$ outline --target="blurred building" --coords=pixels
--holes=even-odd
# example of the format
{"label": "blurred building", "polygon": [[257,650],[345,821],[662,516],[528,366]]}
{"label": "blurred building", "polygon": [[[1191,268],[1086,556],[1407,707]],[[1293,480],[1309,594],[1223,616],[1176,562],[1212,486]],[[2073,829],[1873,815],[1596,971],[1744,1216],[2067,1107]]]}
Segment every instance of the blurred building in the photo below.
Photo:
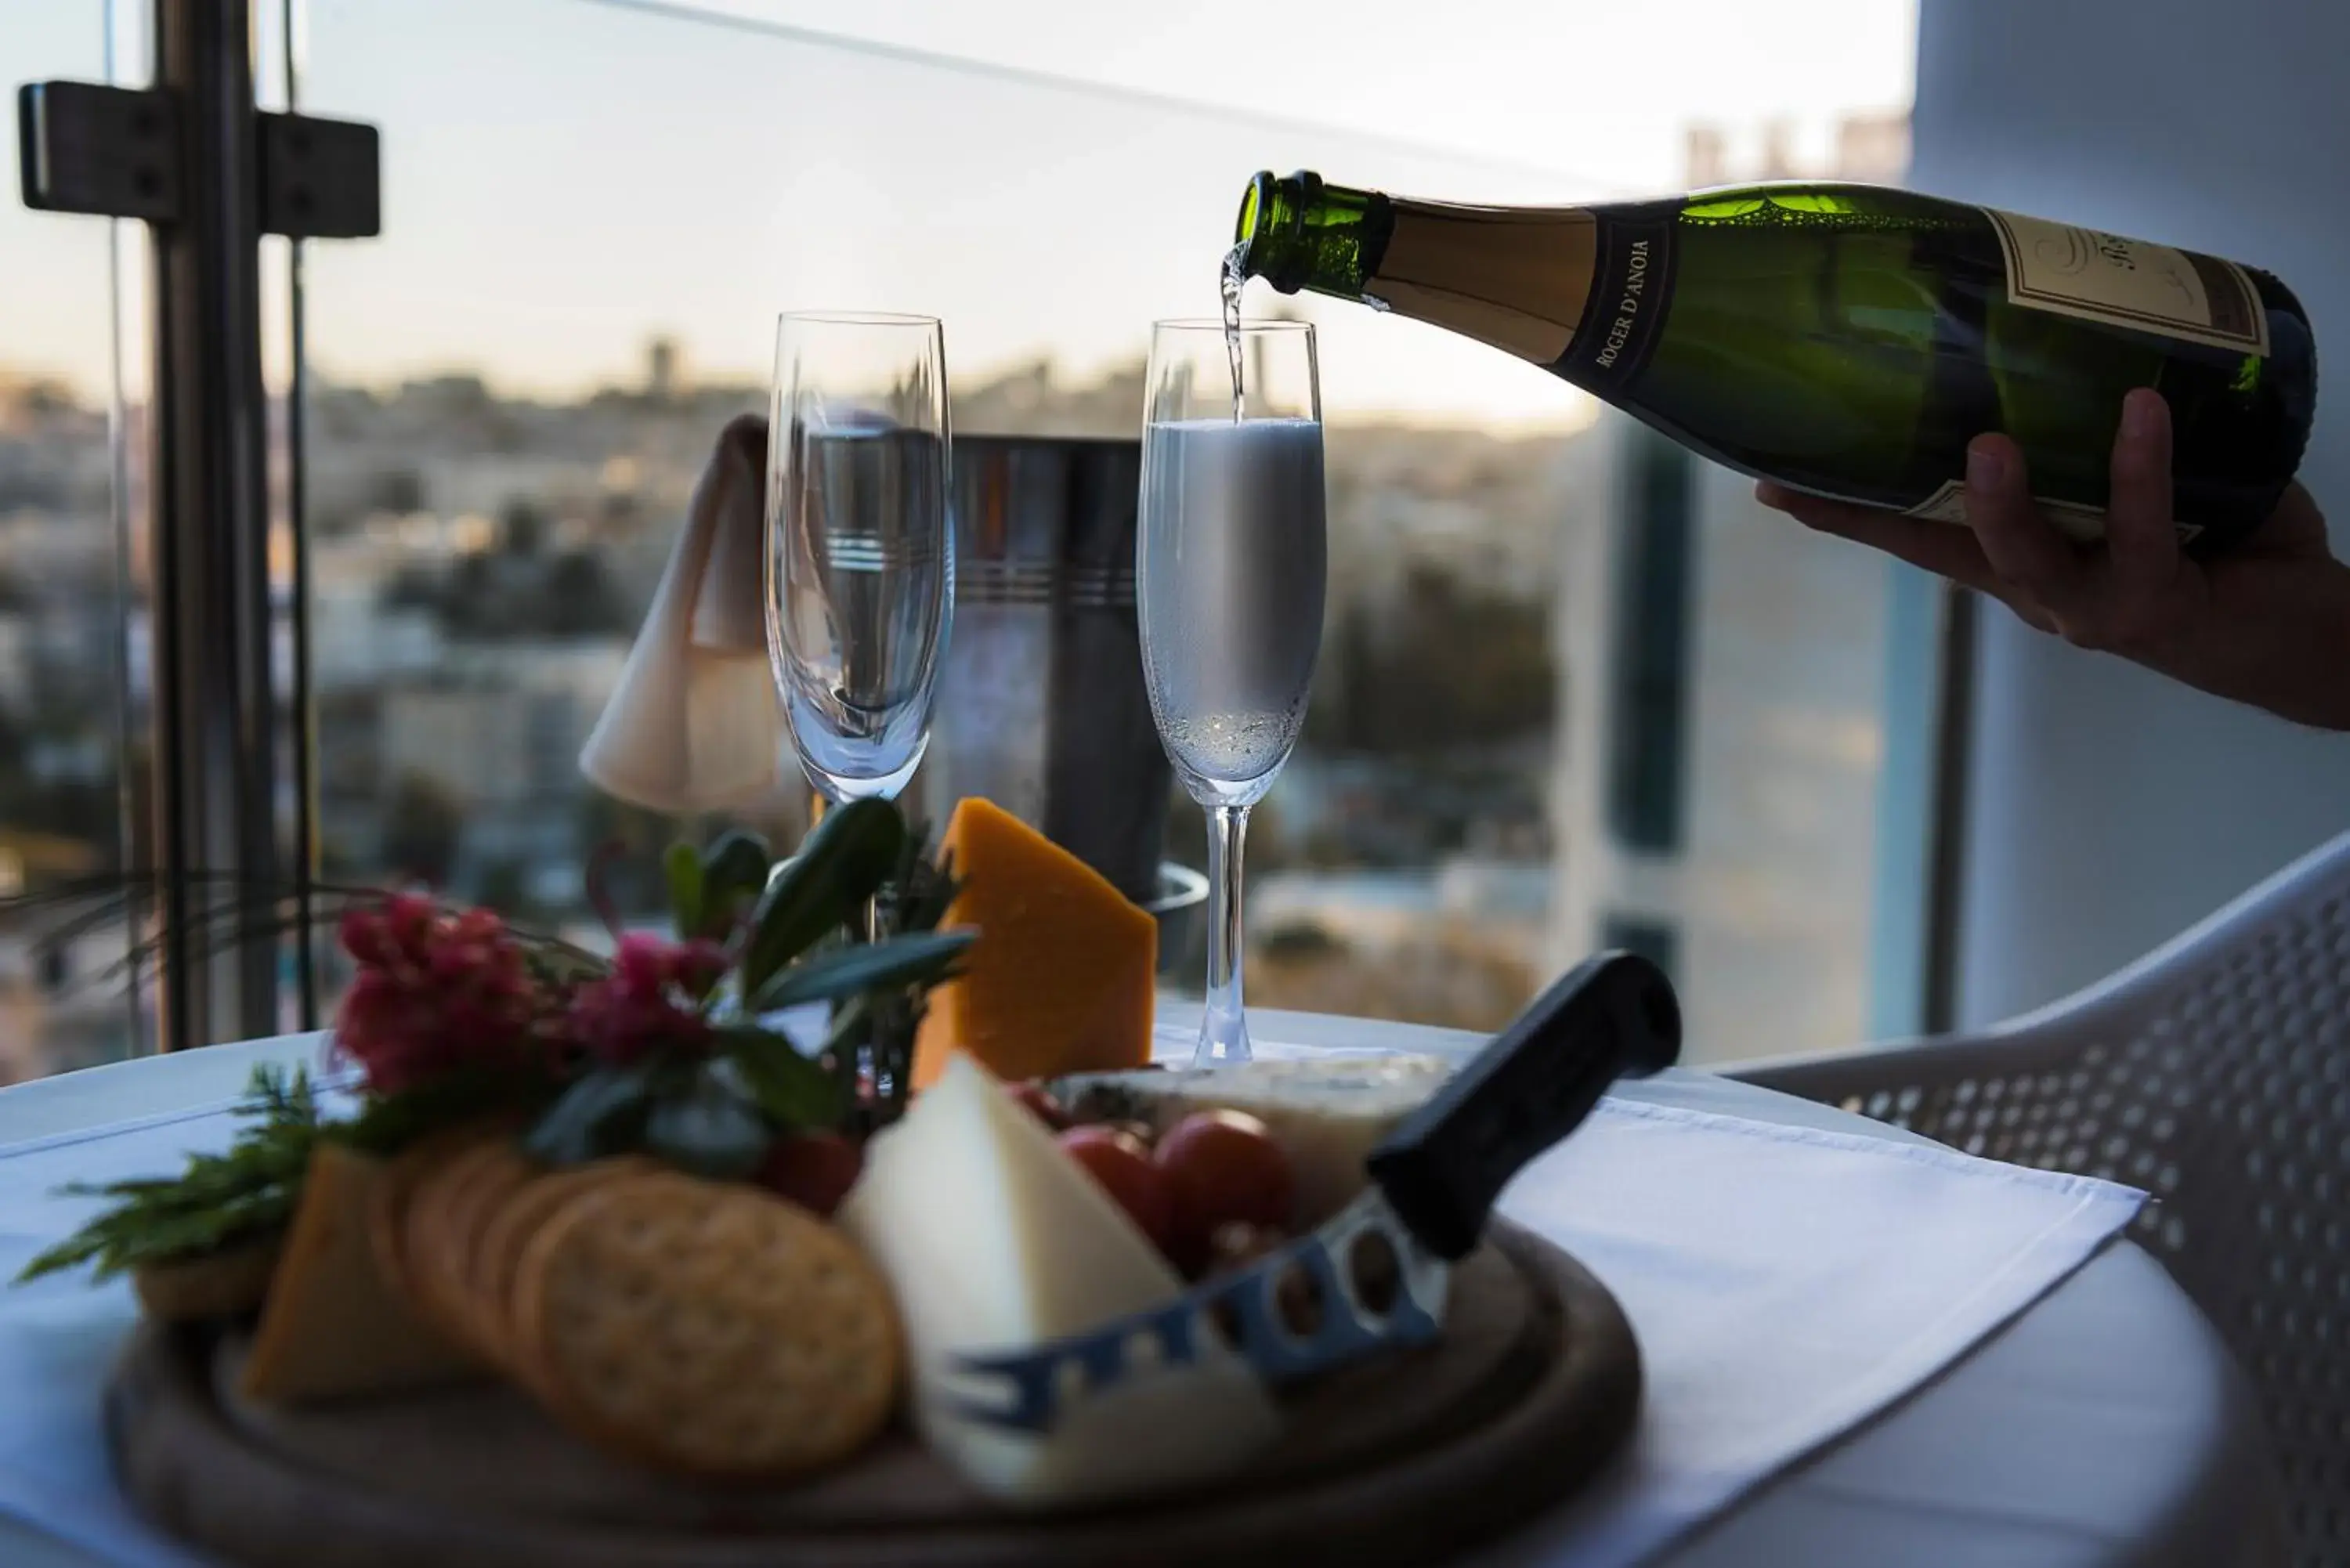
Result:
{"label": "blurred building", "polygon": [[1815,156],[1804,156],[1795,123],[1783,119],[1766,121],[1734,134],[1726,128],[1707,123],[1687,128],[1684,140],[1685,183],[1690,190],[1740,183],[1804,179],[1829,179],[1866,183],[1899,183],[1909,161],[1909,115],[1906,109],[1846,114],[1823,128],[1825,145]]}
{"label": "blurred building", "polygon": [[[1647,953],[1672,972],[1685,1004],[1690,1060],[1719,1062],[1856,1042],[1866,1029],[1877,786],[1882,759],[1889,575],[1877,556],[1807,532],[1752,502],[1751,484],[1611,410],[1560,461],[1574,513],[1561,530],[1553,631],[1559,680],[1558,761],[1552,773],[1555,967],[1601,946]],[[1851,119],[1834,129],[1831,161],[1802,167],[1788,126],[1762,127],[1742,163],[1721,130],[1693,130],[1689,141],[1690,186],[1809,175],[1889,182],[1907,147],[1905,116]]]}
{"label": "blurred building", "polygon": [[652,340],[648,348],[647,396],[653,401],[663,403],[672,400],[682,389],[681,350],[674,339],[663,337]]}

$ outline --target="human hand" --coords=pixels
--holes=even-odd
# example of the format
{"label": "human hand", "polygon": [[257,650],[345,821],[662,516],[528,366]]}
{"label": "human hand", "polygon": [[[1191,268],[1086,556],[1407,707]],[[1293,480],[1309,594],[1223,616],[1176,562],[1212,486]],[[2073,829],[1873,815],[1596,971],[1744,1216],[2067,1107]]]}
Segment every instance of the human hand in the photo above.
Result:
{"label": "human hand", "polygon": [[2033,503],[2022,452],[2004,435],[1981,435],[1969,447],[1965,497],[1967,528],[1799,493],[1766,482],[1757,486],[1757,500],[1818,530],[1868,545],[2001,601],[2028,624],[2085,649],[2114,653],[2204,691],[2315,726],[2350,731],[2350,570],[2331,555],[2324,518],[2307,492],[2294,483],[2272,515],[2246,541],[2209,561],[2198,562],[2181,552],[2172,522],[2172,431],[2168,405],[2158,392],[2141,388],[2127,395],[2111,460],[2111,492],[2102,544],[2077,545],[2058,532]]}

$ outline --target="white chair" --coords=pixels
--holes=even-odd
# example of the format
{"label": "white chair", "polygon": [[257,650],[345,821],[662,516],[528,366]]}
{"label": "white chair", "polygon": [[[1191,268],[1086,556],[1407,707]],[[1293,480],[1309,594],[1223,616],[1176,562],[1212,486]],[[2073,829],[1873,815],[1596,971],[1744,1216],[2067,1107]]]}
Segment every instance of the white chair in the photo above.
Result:
{"label": "white chair", "polygon": [[1980,1033],[1762,1064],[1736,1077],[1863,1114],[1992,1158],[2121,1180],[2154,1193],[2134,1238],[2162,1261],[2223,1335],[2260,1390],[2288,1498],[2298,1564],[2350,1563],[2350,833],[2313,852],[2147,958],[2069,999]]}

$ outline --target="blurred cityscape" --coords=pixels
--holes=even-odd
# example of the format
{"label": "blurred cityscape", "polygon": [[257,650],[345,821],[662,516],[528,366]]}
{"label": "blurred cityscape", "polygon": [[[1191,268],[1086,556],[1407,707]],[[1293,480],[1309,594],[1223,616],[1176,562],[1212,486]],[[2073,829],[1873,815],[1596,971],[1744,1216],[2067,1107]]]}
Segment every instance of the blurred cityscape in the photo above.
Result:
{"label": "blurred cityscape", "polygon": [[[590,919],[581,870],[590,851],[618,837],[646,859],[681,826],[608,800],[580,778],[577,753],[609,693],[718,428],[764,398],[752,385],[687,385],[673,348],[653,345],[643,382],[562,406],[502,397],[477,379],[456,375],[382,390],[319,386],[311,396],[309,501],[319,867],[328,882],[419,881],[550,926]],[[1384,977],[1373,1011],[1467,1023],[1506,1014],[1533,981],[1548,836],[1544,801],[1553,693],[1544,603],[1562,442],[1423,430],[1337,430],[1329,438],[1334,572],[1329,641],[1305,745],[1253,836],[1262,999],[1271,1005],[1335,1005],[1371,968]],[[0,896],[120,865],[116,540],[109,520],[108,420],[56,384],[0,379]],[[120,930],[103,925],[54,955],[18,931],[0,952],[0,1074],[17,1077],[121,1054],[130,1016],[109,984],[83,984],[123,956]],[[1071,386],[1038,364],[975,385],[956,400],[957,429],[1010,434],[1129,431],[1140,403],[1140,368]],[[1430,920],[1473,961],[1434,961],[1419,979],[1349,960],[1428,937]],[[1195,820],[1170,825],[1170,852],[1197,863],[1202,841]],[[620,874],[613,883],[625,906],[650,898],[650,885]]]}
{"label": "blurred cityscape", "polygon": [[[1603,942],[1650,950],[1681,981],[1700,1059],[1850,1041],[1863,1023],[1884,636],[1882,569],[1757,511],[1742,483],[1610,415],[1576,432],[1518,437],[1418,423],[1334,425],[1327,436],[1332,572],[1324,651],[1304,742],[1250,833],[1251,1002],[1486,1029],[1503,1023],[1555,968]],[[548,927],[593,924],[581,868],[598,846],[623,843],[610,888],[625,909],[653,908],[652,857],[683,826],[607,800],[580,778],[577,753],[614,681],[719,428],[765,400],[758,385],[698,379],[673,343],[652,341],[637,380],[565,403],[512,396],[467,373],[380,388],[312,383],[307,479],[318,864],[334,883],[421,882]],[[144,711],[142,560],[118,548],[109,414],[60,384],[0,371],[0,897],[120,868]],[[60,944],[0,934],[0,1082],[123,1054],[132,1014],[109,976],[127,948],[119,920]],[[1078,383],[1044,361],[963,379],[952,410],[957,432],[1131,435],[1143,396],[1139,364]],[[1691,134],[1690,182],[1809,172],[1898,179],[1907,121],[1877,116],[1848,124],[1833,170],[1797,170],[1772,134],[1742,163],[1715,131]],[[1197,865],[1203,834],[1195,810],[1174,808],[1168,852]]]}

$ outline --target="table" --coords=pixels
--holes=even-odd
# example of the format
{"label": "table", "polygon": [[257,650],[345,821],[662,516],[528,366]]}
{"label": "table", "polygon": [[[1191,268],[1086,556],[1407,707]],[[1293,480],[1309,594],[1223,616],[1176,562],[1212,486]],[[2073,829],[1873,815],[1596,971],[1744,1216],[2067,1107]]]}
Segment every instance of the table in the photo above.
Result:
{"label": "table", "polygon": [[[1904,1404],[1758,1490],[1701,1533],[1664,1554],[1659,1568],[2264,1568],[2288,1561],[2277,1482],[2252,1394],[2214,1331],[2151,1257],[2118,1241]],[[88,1070],[0,1092],[0,1144],[234,1097],[255,1061],[307,1057],[317,1037],[294,1036]],[[1913,1135],[1711,1075],[1679,1070],[1621,1089],[1627,1097],[1763,1120],[1904,1138]],[[1251,1015],[1260,1043],[1464,1054],[1483,1044],[1480,1035],[1390,1023],[1263,1011]],[[0,1519],[0,1560],[19,1568],[94,1568],[90,1557]],[[1159,1027],[1171,1043],[1188,1043],[1197,1024],[1170,1006]],[[1523,1561],[1505,1546],[1477,1560],[1496,1568]]]}

